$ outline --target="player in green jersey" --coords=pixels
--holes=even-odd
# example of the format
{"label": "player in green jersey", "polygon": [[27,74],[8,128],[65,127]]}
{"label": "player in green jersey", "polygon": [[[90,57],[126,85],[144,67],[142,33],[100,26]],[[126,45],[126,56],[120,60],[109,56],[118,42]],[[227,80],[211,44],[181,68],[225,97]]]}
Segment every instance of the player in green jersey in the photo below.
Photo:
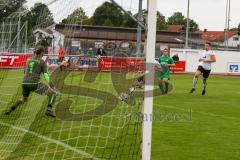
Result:
{"label": "player in green jersey", "polygon": [[[174,67],[175,66],[175,62],[174,62],[173,58],[169,57],[169,50],[166,48],[165,48],[162,55],[159,59],[159,63],[160,63],[162,68],[164,71],[165,72],[161,72],[157,73],[157,78],[159,82],[159,87],[162,93],[163,94],[167,94],[168,92],[168,88],[170,81],[169,83],[170,79],[170,67]],[[165,85],[165,90],[164,88]]]}
{"label": "player in green jersey", "polygon": [[[55,117],[55,115],[52,110],[53,104],[55,100],[57,94],[59,94],[59,93],[54,86],[50,79],[50,76],[48,72],[46,63],[42,60],[43,55],[46,49],[42,46],[36,46],[35,50],[34,51],[34,55],[32,58],[28,59],[25,70],[25,75],[22,84],[22,98],[16,101],[10,108],[5,111],[5,114],[8,115],[12,112],[20,105],[24,104],[27,100],[31,92],[34,92],[43,95],[45,94],[49,96],[48,106],[47,110],[45,114],[48,116]],[[40,82],[40,78],[41,74],[43,74],[45,79],[48,83],[50,85],[46,85]]]}

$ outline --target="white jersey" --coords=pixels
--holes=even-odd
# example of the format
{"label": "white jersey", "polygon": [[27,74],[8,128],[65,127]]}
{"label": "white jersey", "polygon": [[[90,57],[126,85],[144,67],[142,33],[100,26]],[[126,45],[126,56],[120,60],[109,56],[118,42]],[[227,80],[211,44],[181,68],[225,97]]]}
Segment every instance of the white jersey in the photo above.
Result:
{"label": "white jersey", "polygon": [[[216,55],[211,51],[213,50],[206,51],[205,49],[202,53],[202,58],[204,58],[208,60],[211,60],[211,56]],[[211,70],[212,62],[205,62],[201,61],[200,63],[199,61],[199,66],[201,66],[206,70]]]}

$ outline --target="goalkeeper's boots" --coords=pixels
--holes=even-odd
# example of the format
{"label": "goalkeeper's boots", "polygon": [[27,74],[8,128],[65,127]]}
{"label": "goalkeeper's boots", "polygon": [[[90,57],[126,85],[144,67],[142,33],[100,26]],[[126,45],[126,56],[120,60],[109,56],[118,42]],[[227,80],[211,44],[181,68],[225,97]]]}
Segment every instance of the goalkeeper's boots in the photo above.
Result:
{"label": "goalkeeper's boots", "polygon": [[196,91],[195,87],[194,89],[193,87],[190,91],[190,93],[192,93]]}
{"label": "goalkeeper's boots", "polygon": [[55,118],[56,116],[52,110],[51,109],[47,109],[45,115],[51,117]]}
{"label": "goalkeeper's boots", "polygon": [[206,94],[206,90],[203,90],[202,93],[202,95],[205,95]]}

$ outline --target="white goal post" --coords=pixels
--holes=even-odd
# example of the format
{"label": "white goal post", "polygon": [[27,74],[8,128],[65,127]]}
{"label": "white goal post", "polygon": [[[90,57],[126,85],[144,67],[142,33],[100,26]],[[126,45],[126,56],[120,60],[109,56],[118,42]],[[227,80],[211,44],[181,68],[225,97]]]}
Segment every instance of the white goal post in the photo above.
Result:
{"label": "white goal post", "polygon": [[152,120],[151,120],[153,108],[153,104],[154,74],[153,69],[154,69],[153,65],[155,58],[155,53],[156,33],[156,26],[157,6],[157,0],[148,0],[148,5],[147,32],[147,36],[146,57],[146,72],[149,72],[147,77],[146,75],[145,78],[145,85],[144,104],[143,108],[142,139],[142,160],[150,160],[151,158],[151,152],[152,126]]}

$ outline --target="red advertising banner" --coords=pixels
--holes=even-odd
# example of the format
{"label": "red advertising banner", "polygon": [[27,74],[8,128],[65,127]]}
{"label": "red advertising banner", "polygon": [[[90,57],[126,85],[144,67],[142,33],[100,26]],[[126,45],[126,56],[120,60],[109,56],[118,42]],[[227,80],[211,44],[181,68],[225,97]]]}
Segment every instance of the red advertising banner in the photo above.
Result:
{"label": "red advertising banner", "polygon": [[14,67],[12,68],[20,67],[24,67],[26,64],[27,59],[31,57],[33,55],[31,54],[12,54],[0,53],[0,67],[10,67],[8,68]]}
{"label": "red advertising banner", "polygon": [[175,67],[171,67],[171,72],[176,73],[185,73],[186,69],[186,62],[184,61],[181,61],[177,62]]}
{"label": "red advertising banner", "polygon": [[[145,69],[145,62],[143,58],[127,57],[104,57],[97,59],[98,58],[80,57],[74,56],[76,57],[69,57],[70,61],[70,63],[74,64],[74,67],[79,68],[93,68],[97,67],[101,70],[106,71],[117,71],[121,70],[126,71],[144,71]],[[31,54],[16,54],[0,53],[0,67],[9,68],[13,68],[24,67],[26,64],[27,59],[31,57],[33,55]],[[58,66],[58,60],[56,55],[56,57],[48,56],[44,56],[43,58],[46,62],[49,68],[54,66],[54,67]],[[177,62],[175,67],[171,67],[171,71],[175,73],[178,73],[185,72],[185,61],[179,61],[181,62]]]}
{"label": "red advertising banner", "polygon": [[143,71],[145,67],[145,64],[144,59],[140,58],[136,58],[114,57],[103,57],[98,60],[98,63],[99,69],[106,71],[114,70],[113,71],[119,70],[130,71]]}

